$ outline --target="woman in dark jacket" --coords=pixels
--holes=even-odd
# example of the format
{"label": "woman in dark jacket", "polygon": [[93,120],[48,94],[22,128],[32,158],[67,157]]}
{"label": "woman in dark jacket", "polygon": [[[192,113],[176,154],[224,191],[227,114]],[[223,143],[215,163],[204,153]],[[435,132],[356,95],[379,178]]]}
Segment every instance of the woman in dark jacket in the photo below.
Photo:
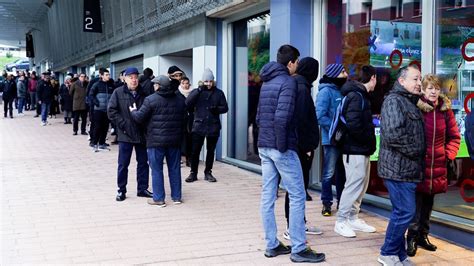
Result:
{"label": "woman in dark jacket", "polygon": [[58,102],[59,91],[60,89],[58,81],[55,79],[51,79],[51,85],[53,89],[52,94],[53,92],[53,96],[50,109],[50,114],[49,112],[50,117],[54,116],[56,119],[56,115],[60,113],[59,110],[59,100]]}
{"label": "woman in dark jacket", "polygon": [[[183,139],[181,147],[181,153],[185,156],[186,160],[186,166],[191,167],[192,142],[192,128],[194,117],[193,113],[189,111],[186,111],[184,121],[184,129],[183,127],[184,132]],[[192,90],[190,82],[187,77],[183,77],[180,82],[180,85],[175,93],[185,101],[187,97],[188,97]]]}
{"label": "woman in dark jacket", "polygon": [[69,92],[71,84],[70,82],[71,78],[67,76],[64,83],[61,85],[59,93],[60,97],[60,100],[61,108],[64,113],[64,120],[65,120],[64,124],[72,124],[71,120],[72,114],[72,109],[73,101],[72,97]]}
{"label": "woman in dark jacket", "polygon": [[426,147],[424,180],[418,184],[416,195],[416,214],[413,221],[409,228],[407,236],[407,254],[410,256],[415,256],[418,246],[430,251],[434,251],[438,248],[430,242],[428,238],[429,228],[429,222],[435,194],[443,193],[447,191],[448,184],[447,179],[447,160],[455,160],[460,144],[460,135],[451,106],[450,100],[446,96],[440,95],[440,81],[436,75],[428,74],[423,78],[422,85],[422,90],[423,96],[416,105],[422,110],[425,124],[425,133]]}

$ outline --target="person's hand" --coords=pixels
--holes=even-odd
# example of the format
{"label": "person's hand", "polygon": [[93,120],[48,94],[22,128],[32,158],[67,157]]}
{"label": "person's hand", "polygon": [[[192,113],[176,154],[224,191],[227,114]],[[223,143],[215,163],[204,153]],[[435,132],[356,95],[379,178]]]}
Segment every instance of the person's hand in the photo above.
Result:
{"label": "person's hand", "polygon": [[41,105],[43,103],[40,101],[38,101],[38,104]]}
{"label": "person's hand", "polygon": [[129,107],[130,112],[132,112],[136,110],[137,110],[136,103],[133,103],[133,105]]}
{"label": "person's hand", "polygon": [[309,158],[311,155],[311,151],[306,153]]}

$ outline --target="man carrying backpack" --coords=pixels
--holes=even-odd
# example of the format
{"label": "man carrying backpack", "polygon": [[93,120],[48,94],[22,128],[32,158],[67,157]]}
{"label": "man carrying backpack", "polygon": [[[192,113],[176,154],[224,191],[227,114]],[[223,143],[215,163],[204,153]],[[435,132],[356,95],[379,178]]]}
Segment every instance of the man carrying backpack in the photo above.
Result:
{"label": "man carrying backpack", "polygon": [[376,83],[376,71],[374,67],[370,66],[363,66],[360,75],[360,82],[351,80],[346,83],[341,89],[341,92],[344,97],[342,104],[341,115],[345,120],[345,126],[346,130],[343,136],[341,145],[346,176],[345,186],[341,196],[340,203],[334,230],[338,234],[345,237],[356,237],[355,231],[359,231],[372,233],[377,230],[373,227],[368,225],[361,219],[358,216],[362,199],[368,187],[370,170],[370,155],[374,153],[376,149],[375,129],[372,120],[371,105],[369,99],[369,93],[374,90]]}

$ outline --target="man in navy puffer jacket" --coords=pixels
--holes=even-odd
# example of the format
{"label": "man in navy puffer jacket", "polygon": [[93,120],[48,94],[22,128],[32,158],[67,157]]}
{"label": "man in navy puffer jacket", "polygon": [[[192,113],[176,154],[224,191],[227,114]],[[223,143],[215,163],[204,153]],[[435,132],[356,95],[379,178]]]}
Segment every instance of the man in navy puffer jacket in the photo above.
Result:
{"label": "man in navy puffer jacket", "polygon": [[[259,128],[258,145],[262,168],[262,188],[261,207],[262,219],[265,232],[266,247],[265,256],[270,257],[291,253],[290,259],[294,262],[319,262],[325,260],[325,254],[317,253],[307,248],[306,241],[304,217],[306,196],[301,165],[297,153],[296,119],[294,115],[297,86],[295,79],[289,76],[295,73],[298,63],[299,51],[291,45],[284,45],[279,48],[277,56],[277,62],[271,62],[265,65],[260,72],[260,76],[264,82],[261,90],[256,120]],[[291,250],[277,239],[277,230],[274,211],[279,174],[283,183],[288,192],[290,201],[289,231],[292,243]]]}

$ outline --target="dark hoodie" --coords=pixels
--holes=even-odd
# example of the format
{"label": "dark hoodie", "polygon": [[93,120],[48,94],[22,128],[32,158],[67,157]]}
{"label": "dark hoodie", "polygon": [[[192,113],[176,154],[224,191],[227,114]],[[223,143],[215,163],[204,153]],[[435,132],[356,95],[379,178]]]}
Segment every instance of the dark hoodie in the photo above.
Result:
{"label": "dark hoodie", "polygon": [[139,82],[144,91],[147,95],[151,95],[154,93],[154,89],[153,84],[151,81],[153,77],[150,77],[145,75],[141,75],[139,79]]}
{"label": "dark hoodie", "polygon": [[131,112],[132,118],[138,123],[146,125],[147,129],[146,142],[148,148],[167,148],[165,147],[179,148],[183,137],[185,109],[186,109],[184,99],[180,97],[168,86],[162,86],[158,91],[147,97],[145,99],[140,109]]}
{"label": "dark hoodie", "polygon": [[370,156],[375,152],[376,148],[375,130],[372,121],[371,104],[369,100],[369,95],[365,86],[357,81],[351,80],[346,82],[344,86],[341,89],[341,94],[346,97],[343,109],[343,115],[346,121],[347,130],[348,130],[343,143],[343,154],[349,154],[363,155]]}
{"label": "dark hoodie", "polygon": [[298,88],[296,102],[295,111],[297,127],[297,131],[298,151],[306,153],[307,152],[312,151],[318,147],[319,143],[319,130],[315,106],[311,94],[312,83],[318,78],[318,71],[319,65],[318,61],[310,57],[300,59],[297,70],[297,75],[293,77],[296,79]]}
{"label": "dark hoodie", "polygon": [[298,151],[297,146],[296,121],[294,114],[297,89],[297,84],[294,78],[290,77],[287,67],[277,62],[269,62],[260,70],[260,76],[264,82],[261,89],[257,114],[257,124],[259,128],[258,145],[259,148],[269,148],[276,149],[282,153],[288,150]]}

